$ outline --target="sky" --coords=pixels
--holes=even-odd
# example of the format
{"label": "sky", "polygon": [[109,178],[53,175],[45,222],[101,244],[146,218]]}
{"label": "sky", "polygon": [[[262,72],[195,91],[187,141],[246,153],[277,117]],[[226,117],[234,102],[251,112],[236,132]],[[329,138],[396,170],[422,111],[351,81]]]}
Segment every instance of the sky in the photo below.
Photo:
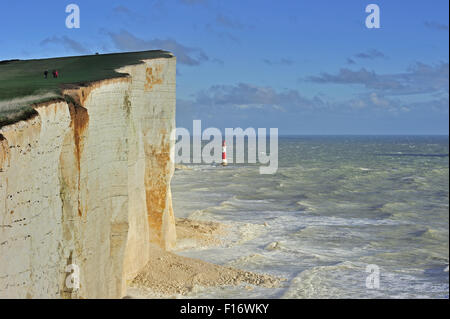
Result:
{"label": "sky", "polygon": [[[159,49],[171,50],[177,57],[177,126],[192,130],[192,120],[202,120],[202,127],[278,128],[280,134],[445,134],[449,132],[449,7],[448,0],[421,1],[327,0],[308,1],[228,0],[127,0],[75,0],[33,1],[2,1],[0,13],[0,60],[13,59],[26,59]],[[72,2],[80,7],[80,28],[67,29],[65,8]],[[365,22],[367,15],[365,7],[373,2],[380,7],[380,28],[367,28]]]}

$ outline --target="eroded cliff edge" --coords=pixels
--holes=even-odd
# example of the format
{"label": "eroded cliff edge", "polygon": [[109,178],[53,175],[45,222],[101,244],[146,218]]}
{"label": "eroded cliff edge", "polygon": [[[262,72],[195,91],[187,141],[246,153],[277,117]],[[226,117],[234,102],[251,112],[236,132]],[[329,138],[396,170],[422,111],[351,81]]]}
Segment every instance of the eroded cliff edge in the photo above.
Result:
{"label": "eroded cliff edge", "polygon": [[[67,99],[56,100],[35,106],[38,116],[0,128],[0,298],[117,298],[126,295],[126,285],[149,260],[149,245],[155,243],[169,250],[176,240],[170,188],[170,182],[173,172],[173,141],[170,134],[175,125],[175,57],[144,60],[141,64],[123,67],[117,71],[130,75],[126,77],[105,80],[66,90]],[[66,287],[67,265],[76,265],[80,271],[80,288],[76,291]]]}

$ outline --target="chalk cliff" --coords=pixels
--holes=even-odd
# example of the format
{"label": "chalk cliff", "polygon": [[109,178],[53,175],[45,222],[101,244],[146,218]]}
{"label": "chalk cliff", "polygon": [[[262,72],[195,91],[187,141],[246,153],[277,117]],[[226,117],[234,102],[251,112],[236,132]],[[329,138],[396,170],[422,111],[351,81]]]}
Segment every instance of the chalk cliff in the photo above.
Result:
{"label": "chalk cliff", "polygon": [[[168,250],[175,244],[176,237],[171,198],[170,183],[173,172],[173,141],[170,134],[175,125],[175,57],[143,60],[141,64],[126,66],[116,70],[129,76],[98,81],[77,87],[67,87],[64,92],[65,98],[36,105],[37,116],[0,128],[0,298],[117,298],[126,295],[126,285],[149,260],[149,244],[155,243]],[[73,267],[79,267],[79,290],[67,283],[73,274]]]}

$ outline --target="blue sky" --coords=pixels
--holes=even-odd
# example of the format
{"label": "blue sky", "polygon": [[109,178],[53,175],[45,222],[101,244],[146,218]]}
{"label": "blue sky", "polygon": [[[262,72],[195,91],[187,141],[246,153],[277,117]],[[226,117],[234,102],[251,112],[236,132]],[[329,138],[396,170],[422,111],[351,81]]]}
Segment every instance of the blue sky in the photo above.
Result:
{"label": "blue sky", "polygon": [[[278,127],[280,134],[448,134],[449,85],[449,30],[448,1],[362,1],[358,0],[336,1],[273,1],[257,0],[236,1],[188,0],[120,1],[116,0],[98,1],[73,0],[69,1],[17,1],[2,5],[0,13],[0,59],[25,59],[166,48],[177,55],[177,125],[191,129],[192,119],[201,119],[203,126],[228,127]],[[81,29],[67,29],[65,25],[65,6],[71,3],[77,4],[81,11]],[[373,2],[380,7],[381,29],[367,29],[364,22],[367,15],[364,7]]]}

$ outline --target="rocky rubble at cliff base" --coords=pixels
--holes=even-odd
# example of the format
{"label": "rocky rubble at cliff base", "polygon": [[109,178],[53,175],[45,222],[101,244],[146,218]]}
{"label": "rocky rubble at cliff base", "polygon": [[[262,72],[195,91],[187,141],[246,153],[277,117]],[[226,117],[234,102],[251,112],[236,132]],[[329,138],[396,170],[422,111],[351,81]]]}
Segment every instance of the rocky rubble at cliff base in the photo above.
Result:
{"label": "rocky rubble at cliff base", "polygon": [[[227,286],[243,284],[262,286],[268,288],[274,288],[279,287],[283,279],[264,274],[259,274],[234,268],[214,264],[197,259],[182,256],[169,252],[163,250],[156,246],[152,246],[150,254],[151,258],[147,264],[134,279],[129,286],[131,287],[148,290],[161,297],[170,297],[176,295],[186,295],[193,291],[196,286]],[[181,233],[181,238],[185,239],[189,237],[195,240],[203,247],[207,242],[210,245],[216,245],[220,244],[220,237],[226,234],[227,225],[214,222],[208,222],[185,219],[177,219],[177,233]],[[250,285],[246,289],[252,289]]]}

